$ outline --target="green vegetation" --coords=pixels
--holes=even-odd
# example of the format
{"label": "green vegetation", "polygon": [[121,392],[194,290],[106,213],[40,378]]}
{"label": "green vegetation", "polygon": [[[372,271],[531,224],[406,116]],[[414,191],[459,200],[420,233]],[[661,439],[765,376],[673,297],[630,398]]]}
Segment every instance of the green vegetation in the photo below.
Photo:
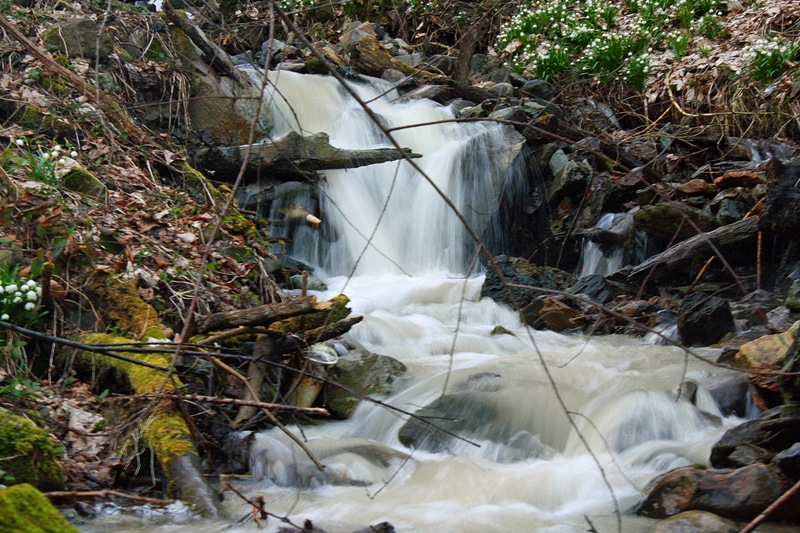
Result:
{"label": "green vegetation", "polygon": [[61,466],[58,461],[60,453],[45,431],[26,418],[12,414],[4,409],[0,408],[0,457],[11,458],[2,462],[2,466],[7,476],[13,478],[13,483],[29,483],[43,490],[58,490],[64,487],[64,474]]}
{"label": "green vegetation", "polygon": [[9,533],[77,533],[78,530],[71,526],[63,516],[49,501],[46,497],[33,487],[27,484],[21,484],[0,491],[0,530]]}

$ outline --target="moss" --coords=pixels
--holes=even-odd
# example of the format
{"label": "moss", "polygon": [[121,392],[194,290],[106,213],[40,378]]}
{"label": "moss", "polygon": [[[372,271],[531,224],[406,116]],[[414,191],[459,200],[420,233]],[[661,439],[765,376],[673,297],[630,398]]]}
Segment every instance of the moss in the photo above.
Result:
{"label": "moss", "polygon": [[0,490],[0,530],[9,533],[77,533],[78,530],[71,526],[64,517],[49,501],[45,496],[29,484],[21,484]]}
{"label": "moss", "polygon": [[96,198],[105,198],[107,194],[107,189],[105,185],[91,173],[84,169],[80,168],[76,168],[69,171],[62,179],[63,186],[68,190]]}
{"label": "moss", "polygon": [[169,472],[169,463],[174,459],[189,454],[196,455],[189,430],[183,418],[174,413],[160,412],[148,419],[143,428],[143,435],[153,450],[164,472]]}
{"label": "moss", "polygon": [[291,318],[276,322],[270,325],[268,329],[285,335],[316,328],[342,320],[349,315],[351,311],[346,306],[349,302],[349,297],[341,294],[328,300],[333,303],[333,308],[329,311],[319,312]]}
{"label": "moss", "polygon": [[[107,317],[113,321],[115,326],[134,338],[156,337],[154,329],[160,329],[157,312],[140,297],[134,280],[126,281],[121,281],[111,276],[101,276],[93,280],[89,285],[90,291],[96,295],[106,312]],[[158,338],[164,338],[163,331]]]}
{"label": "moss", "polygon": [[57,490],[64,487],[64,475],[63,470],[57,459],[60,455],[58,450],[45,431],[35,425],[27,419],[10,413],[4,409],[0,408],[0,457],[13,459],[3,461],[0,467],[13,477],[16,483],[29,483],[45,490]]}

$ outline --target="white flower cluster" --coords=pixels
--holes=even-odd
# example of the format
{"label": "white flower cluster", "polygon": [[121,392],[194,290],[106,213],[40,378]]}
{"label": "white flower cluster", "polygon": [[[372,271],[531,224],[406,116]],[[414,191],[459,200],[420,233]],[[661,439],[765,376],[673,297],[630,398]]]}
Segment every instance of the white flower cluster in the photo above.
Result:
{"label": "white flower cluster", "polygon": [[0,286],[0,308],[3,312],[0,315],[0,320],[9,321],[12,315],[17,315],[21,314],[23,310],[29,312],[33,311],[37,306],[42,294],[42,289],[40,284],[33,280],[28,280],[22,277],[18,283],[12,282]]}
{"label": "white flower cluster", "polygon": [[784,57],[789,55],[791,51],[791,46],[787,44],[781,44],[775,40],[767,39],[759,39],[758,41],[751,45],[746,46],[743,51],[743,55],[744,59],[751,63],[761,57],[779,56]]}

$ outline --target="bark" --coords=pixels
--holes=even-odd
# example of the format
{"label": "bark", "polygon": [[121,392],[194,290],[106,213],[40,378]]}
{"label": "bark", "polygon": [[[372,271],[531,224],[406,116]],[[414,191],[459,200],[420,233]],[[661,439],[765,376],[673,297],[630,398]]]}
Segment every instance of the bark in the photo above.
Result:
{"label": "bark", "polygon": [[758,232],[758,221],[754,216],[690,238],[675,245],[665,251],[650,258],[634,268],[628,276],[630,280],[639,280],[649,275],[649,279],[657,279],[680,270],[696,259],[704,260],[715,253],[709,242],[721,251],[734,245],[739,246],[754,240]]}
{"label": "bark", "polygon": [[[247,162],[246,171],[248,176],[268,174],[293,176],[311,174],[321,170],[354,168],[399,160],[405,157],[418,158],[422,156],[412,153],[409,148],[402,151],[392,148],[383,148],[359,150],[348,150],[330,146],[328,134],[322,133],[304,137],[294,131],[281,138],[273,141],[254,144]],[[213,173],[216,179],[231,179],[236,177],[243,162],[246,146],[230,146],[199,149],[196,156],[198,166]]]}
{"label": "bark", "polygon": [[[260,397],[252,397],[251,390],[259,394],[263,385],[264,379],[264,367],[263,363],[252,361],[248,364],[247,375],[247,379],[250,384],[250,388],[246,388],[243,400],[253,402],[260,402]],[[271,337],[262,334],[257,336],[254,347],[253,356],[259,358],[268,359],[271,354],[274,341]],[[252,405],[242,405],[242,406],[233,422],[234,427],[253,417],[258,410],[256,406]]]}
{"label": "bark", "polygon": [[279,354],[288,353],[311,344],[322,342],[338,337],[346,333],[354,326],[363,320],[362,316],[348,318],[316,328],[308,330],[296,335],[286,336],[276,341],[274,351]]}
{"label": "bark", "polygon": [[203,316],[196,316],[192,330],[192,334],[204,333],[212,331],[218,331],[235,328],[241,326],[265,326],[275,322],[296,316],[315,312],[328,311],[334,308],[334,304],[330,302],[316,302],[316,298],[312,296],[293,298],[277,304],[269,304],[254,308],[217,313]]}

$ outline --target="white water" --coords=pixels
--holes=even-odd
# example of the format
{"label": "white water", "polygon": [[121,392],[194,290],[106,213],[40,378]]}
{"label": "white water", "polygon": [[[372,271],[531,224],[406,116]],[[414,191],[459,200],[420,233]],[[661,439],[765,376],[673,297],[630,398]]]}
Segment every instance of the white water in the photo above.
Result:
{"label": "white water", "polygon": [[[328,173],[328,184],[321,205],[323,223],[334,227],[330,244],[324,244],[312,229],[294,232],[293,254],[317,267],[330,285],[322,299],[345,291],[354,313],[365,318],[348,336],[368,350],[400,359],[409,369],[386,403],[411,413],[437,399],[445,389],[464,401],[458,419],[477,418],[458,433],[468,441],[445,437],[438,449],[412,449],[402,444],[398,433],[408,417],[364,401],[350,420],[302,428],[309,447],[327,467],[324,475],[315,470],[309,459],[276,430],[259,435],[252,454],[253,482],[232,482],[248,494],[264,494],[268,510],[302,524],[306,518],[332,533],[350,531],[386,520],[403,532],[570,532],[587,530],[586,515],[600,531],[616,530],[613,500],[597,465],[599,461],[623,513],[623,531],[650,531],[654,522],[628,514],[643,495],[641,489],[658,474],[683,465],[707,463],[711,445],[737,419],[722,419],[712,400],[700,388],[698,406],[676,400],[674,391],[682,381],[685,354],[679,349],[644,345],[640,339],[621,337],[587,338],[526,330],[514,312],[480,296],[482,276],[463,277],[473,256],[462,228],[427,183],[405,165],[387,164],[363,169]],[[400,144],[426,156],[419,163],[484,231],[491,222],[490,213],[502,181],[489,157],[504,133],[497,127],[443,125],[396,132]],[[278,84],[306,131],[331,131],[332,144],[345,147],[385,145],[376,130],[363,121],[362,113],[331,79],[282,74]],[[392,107],[385,99],[372,104],[388,124],[411,124],[450,117],[449,110],[424,101]],[[170,531],[250,531],[254,527],[207,523],[169,526]],[[565,403],[594,458],[567,419],[541,363],[545,361]],[[352,279],[347,277],[365,248],[364,235],[371,235],[388,197],[388,208]],[[700,381],[713,369],[690,357],[688,376]],[[227,505],[235,517],[246,515],[248,508],[229,496]],[[364,99],[373,99],[377,87],[363,85],[358,88]],[[512,334],[491,335],[497,325]],[[299,129],[288,117],[281,127]],[[489,148],[478,147],[475,138],[489,141]],[[123,521],[110,527],[123,531]]]}

